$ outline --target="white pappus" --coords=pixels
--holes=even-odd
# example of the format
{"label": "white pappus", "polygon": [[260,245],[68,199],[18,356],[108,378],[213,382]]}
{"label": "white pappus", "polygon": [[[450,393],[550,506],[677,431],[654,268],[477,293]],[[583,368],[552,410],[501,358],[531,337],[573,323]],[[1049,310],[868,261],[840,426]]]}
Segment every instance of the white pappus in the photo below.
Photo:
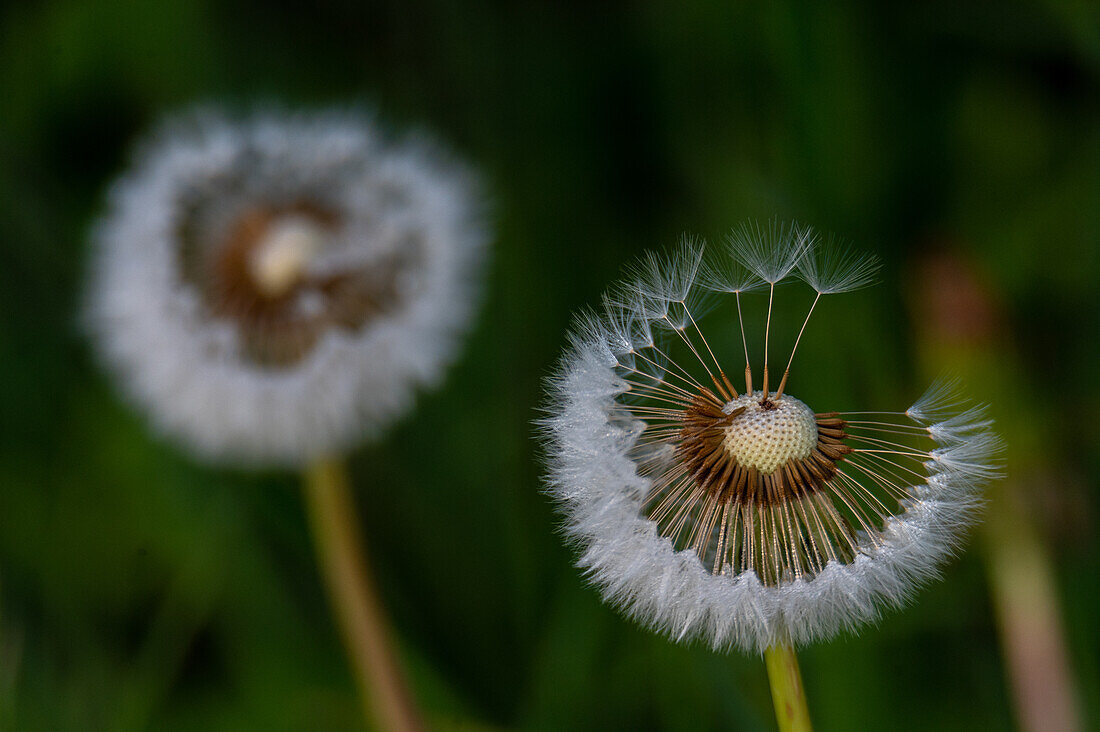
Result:
{"label": "white pappus", "polygon": [[[548,488],[564,515],[564,531],[580,551],[579,564],[606,599],[643,624],[678,640],[697,639],[715,648],[760,652],[779,643],[807,644],[875,620],[884,606],[900,606],[952,553],[975,516],[982,484],[997,475],[1000,441],[982,407],[962,408],[957,386],[937,383],[908,412],[817,412],[784,392],[799,340],[820,297],[869,284],[878,262],[819,241],[811,230],[795,225],[772,224],[767,228],[744,226],[731,237],[725,250],[708,260],[698,245],[687,241],[671,258],[649,257],[604,299],[603,313],[582,315],[570,335],[568,348],[549,384],[548,416],[540,422],[548,460]],[[816,292],[777,388],[769,388],[767,348],[776,284],[796,275]],[[712,347],[701,331],[695,303],[735,295],[745,361],[745,389],[736,389]],[[767,288],[763,388],[755,388],[741,309],[741,294]]]}
{"label": "white pappus", "polygon": [[345,449],[374,434],[408,410],[418,390],[436,384],[451,359],[475,309],[487,239],[481,184],[468,168],[423,134],[397,138],[383,134],[371,116],[348,110],[298,112],[268,108],[237,116],[204,107],[168,118],[138,147],[131,167],[110,189],[107,212],[96,225],[84,319],[100,356],[125,394],[147,414],[156,428],[206,459],[219,462],[292,466]]}

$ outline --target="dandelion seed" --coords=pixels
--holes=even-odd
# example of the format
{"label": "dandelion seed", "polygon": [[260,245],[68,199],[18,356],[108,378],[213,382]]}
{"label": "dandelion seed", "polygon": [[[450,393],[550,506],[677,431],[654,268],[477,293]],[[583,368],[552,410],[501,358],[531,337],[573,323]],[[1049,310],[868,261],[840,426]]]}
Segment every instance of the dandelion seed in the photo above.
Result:
{"label": "dandelion seed", "polygon": [[[542,422],[550,458],[549,485],[566,516],[566,533],[582,549],[579,563],[606,598],[645,625],[679,640],[698,639],[715,648],[760,652],[784,644],[802,645],[875,620],[883,606],[899,606],[951,554],[974,516],[982,483],[996,476],[1000,442],[981,408],[961,409],[950,388],[935,384],[908,412],[845,413],[815,409],[784,392],[798,340],[779,389],[752,389],[749,363],[746,392],[734,390],[712,345],[690,307],[704,291],[735,295],[743,335],[740,294],[768,284],[768,329],[775,286],[798,270],[816,292],[816,298],[866,285],[878,264],[864,256],[815,250],[816,236],[806,228],[774,224],[767,228],[743,226],[720,261],[700,267],[698,250],[691,244],[669,258],[649,258],[617,292],[639,293],[638,300],[612,299],[601,316],[584,315],[570,337],[570,345],[550,386],[550,416]],[[685,315],[663,331],[655,331],[672,306],[683,306]],[[728,275],[731,258],[750,273]],[[798,332],[800,340],[814,307]]]}
{"label": "dandelion seed", "polygon": [[208,108],[170,119],[141,146],[132,169],[112,188],[108,213],[99,223],[86,318],[102,357],[127,395],[147,413],[158,428],[206,459],[239,463],[301,465],[319,455],[343,451],[408,411],[417,390],[438,381],[471,317],[485,239],[478,186],[469,172],[426,138],[389,140],[363,115],[334,111],[306,114],[260,112],[235,120]]}
{"label": "dandelion seed", "polygon": [[878,260],[851,249],[831,238],[806,250],[798,262],[797,267],[800,277],[820,295],[848,292],[871,285],[881,264]]}

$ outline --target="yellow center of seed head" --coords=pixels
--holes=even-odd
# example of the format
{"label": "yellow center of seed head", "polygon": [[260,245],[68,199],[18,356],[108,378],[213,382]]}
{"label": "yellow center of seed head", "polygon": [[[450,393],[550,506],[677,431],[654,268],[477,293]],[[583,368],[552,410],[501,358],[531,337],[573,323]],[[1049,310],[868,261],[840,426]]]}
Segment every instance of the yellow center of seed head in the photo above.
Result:
{"label": "yellow center of seed head", "polygon": [[818,432],[815,414],[806,404],[788,395],[771,400],[769,407],[762,406],[763,393],[759,391],[752,394],[745,394],[727,403],[723,410],[727,413],[744,406],[746,410],[735,418],[725,429],[723,444],[728,453],[740,465],[754,468],[763,474],[771,473],[790,460],[802,460],[810,455],[818,440]]}
{"label": "yellow center of seed head", "polygon": [[323,247],[325,239],[325,230],[310,218],[299,216],[288,216],[274,221],[252,253],[249,262],[249,272],[258,289],[267,297],[278,297],[287,293],[306,272],[315,257]]}

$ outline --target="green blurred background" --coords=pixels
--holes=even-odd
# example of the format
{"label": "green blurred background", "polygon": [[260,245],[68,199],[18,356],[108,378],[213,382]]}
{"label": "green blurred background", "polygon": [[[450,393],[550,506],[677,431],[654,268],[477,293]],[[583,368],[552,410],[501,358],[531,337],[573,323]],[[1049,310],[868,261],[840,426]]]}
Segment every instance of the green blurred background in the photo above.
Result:
{"label": "green blurred background", "polygon": [[[428,126],[483,169],[494,193],[496,241],[482,317],[445,385],[383,439],[357,452],[351,466],[373,561],[418,698],[438,726],[516,729],[772,729],[774,724],[761,660],[671,644],[623,619],[583,583],[557,533],[558,518],[543,494],[532,422],[573,311],[592,302],[638,251],[671,245],[685,230],[715,240],[744,218],[794,218],[846,237],[886,261],[880,287],[830,303],[808,334],[799,358],[817,365],[803,390],[853,409],[904,409],[946,360],[960,359],[975,398],[991,400],[1016,460],[1043,474],[1027,510],[1053,559],[1069,648],[1086,719],[1100,725],[1100,571],[1095,521],[1100,411],[1097,286],[1100,282],[1100,9],[1091,2],[760,3],[320,2],[296,7],[257,0],[74,1],[10,4],[0,17],[0,726],[18,730],[358,729],[361,709],[319,582],[295,476],[206,469],[150,435],[95,366],[75,322],[90,226],[135,137],[166,112],[199,101],[276,100],[301,107],[353,101],[375,106],[393,127]],[[979,539],[938,581],[873,628],[804,650],[802,672],[819,729],[1008,729],[1015,724]],[[938,351],[923,311],[929,285],[918,277],[929,253],[948,251],[968,264],[997,314],[992,336]]]}

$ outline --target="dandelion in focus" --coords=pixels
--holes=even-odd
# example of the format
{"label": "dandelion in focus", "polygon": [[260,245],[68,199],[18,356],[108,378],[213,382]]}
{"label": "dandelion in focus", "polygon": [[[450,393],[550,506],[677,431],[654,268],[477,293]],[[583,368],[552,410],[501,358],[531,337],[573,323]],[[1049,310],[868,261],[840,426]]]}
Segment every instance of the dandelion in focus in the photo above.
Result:
{"label": "dandelion in focus", "polygon": [[353,659],[387,730],[418,727],[387,643],[385,623],[368,576],[340,454],[409,411],[418,390],[438,383],[468,325],[474,308],[486,240],[480,187],[471,172],[425,136],[396,139],[383,134],[372,120],[358,113],[259,111],[238,119],[204,108],[168,120],[139,147],[132,167],[111,189],[108,211],[96,228],[86,319],[102,360],[128,398],[142,409],[156,428],[204,460],[222,463],[303,468],[318,548]]}
{"label": "dandelion in focus", "polygon": [[[870,285],[878,264],[795,225],[773,225],[743,227],[731,236],[727,250],[707,258],[700,243],[685,242],[673,256],[644,258],[629,278],[605,294],[602,313],[581,316],[551,386],[550,416],[543,423],[550,456],[549,487],[566,515],[566,533],[582,550],[579,563],[608,600],[645,625],[678,640],[699,639],[714,648],[765,654],[781,729],[810,727],[794,648],[876,620],[883,606],[900,606],[956,547],[975,513],[982,484],[995,476],[1000,441],[981,407],[966,407],[957,384],[937,383],[906,412],[818,412],[788,393],[799,343],[822,297]],[[769,360],[777,286],[797,277],[815,293],[775,387]],[[756,389],[742,305],[751,292],[767,297],[760,387]],[[704,311],[730,297],[738,315],[739,337],[708,340],[699,324]],[[744,389],[739,391],[719,357],[730,340],[745,357]]]}

